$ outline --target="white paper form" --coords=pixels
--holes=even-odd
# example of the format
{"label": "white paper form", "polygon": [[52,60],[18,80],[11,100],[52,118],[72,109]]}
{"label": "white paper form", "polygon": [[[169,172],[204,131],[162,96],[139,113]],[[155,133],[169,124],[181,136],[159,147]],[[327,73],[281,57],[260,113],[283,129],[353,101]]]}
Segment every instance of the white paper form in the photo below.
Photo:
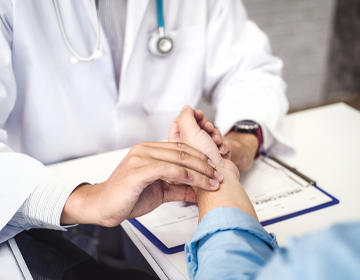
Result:
{"label": "white paper form", "polygon": [[184,244],[190,240],[198,225],[199,218],[198,215],[198,209],[196,204],[181,202],[170,202],[162,205],[150,213],[141,217],[137,218],[137,220],[162,242],[166,247],[171,248]]}
{"label": "white paper form", "polygon": [[292,172],[266,157],[262,157],[257,160],[249,171],[241,174],[240,180],[254,207],[260,222],[269,220],[323,204],[332,200],[329,196],[326,195]]}
{"label": "white paper form", "polygon": [[[268,158],[262,157],[255,161],[251,169],[247,172],[241,173],[240,181],[248,195],[255,209],[260,222],[266,221],[303,210],[326,203],[332,199],[320,191],[295,174]],[[198,210],[196,205],[182,202],[170,202],[162,205],[150,213],[136,219],[162,242],[166,247],[171,248],[184,244],[190,240],[198,225]]]}

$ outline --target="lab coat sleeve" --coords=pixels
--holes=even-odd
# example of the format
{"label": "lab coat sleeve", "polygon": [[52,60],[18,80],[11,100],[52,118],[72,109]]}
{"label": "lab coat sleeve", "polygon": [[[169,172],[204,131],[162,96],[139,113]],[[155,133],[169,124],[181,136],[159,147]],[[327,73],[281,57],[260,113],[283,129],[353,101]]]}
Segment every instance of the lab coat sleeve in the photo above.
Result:
{"label": "lab coat sleeve", "polygon": [[258,221],[248,214],[241,210],[229,207],[221,207],[210,211],[203,218],[192,238],[185,246],[185,249],[188,271],[190,279],[252,279],[258,272],[269,260],[274,255],[274,251],[278,246],[274,235],[267,233]]}
{"label": "lab coat sleeve", "polygon": [[69,179],[56,176],[52,176],[41,182],[25,201],[9,222],[8,224],[28,230],[32,228],[44,228],[56,230],[65,230],[67,226],[64,227],[60,225],[60,220],[62,212],[66,202],[70,195],[76,187],[83,183],[82,181]]}
{"label": "lab coat sleeve", "polygon": [[[43,227],[49,220],[51,224],[58,225],[60,220],[60,216],[56,222],[53,215],[59,216],[59,205],[64,205],[64,197],[56,204],[53,200],[49,191],[44,191],[48,196],[42,195],[37,193],[33,194],[37,187],[48,183],[49,188],[56,186],[63,189],[61,190],[68,195],[72,186],[73,190],[80,182],[64,182],[60,185],[52,172],[48,169],[40,162],[24,154],[14,152],[7,144],[7,133],[4,129],[4,124],[11,113],[15,105],[16,95],[16,83],[13,71],[12,64],[12,2],[7,0],[2,0],[0,3],[0,171],[0,243],[12,237],[25,228],[38,227]],[[24,210],[24,227],[19,226],[21,223],[18,212]],[[12,225],[8,223],[12,219]],[[45,190],[41,186],[39,189]]]}
{"label": "lab coat sleeve", "polygon": [[16,97],[16,83],[15,78],[13,73],[12,62],[12,55],[11,51],[12,43],[12,5],[11,1],[5,0],[0,2],[0,152],[9,151],[13,151],[8,147],[6,145],[7,135],[6,131],[2,129],[8,117],[14,106]]}
{"label": "lab coat sleeve", "polygon": [[283,152],[291,152],[289,141],[284,137],[281,126],[282,120],[288,109],[288,103],[285,93],[286,86],[281,77],[283,64],[280,59],[272,56],[268,38],[253,22],[249,21],[244,7],[241,1],[235,0],[209,1],[209,9],[206,34],[206,49],[204,87],[204,94],[217,110],[215,124],[225,136],[236,122],[242,120],[253,120],[261,125],[264,138],[263,148],[268,149],[273,143],[278,148],[282,148]]}
{"label": "lab coat sleeve", "polygon": [[[41,179],[35,188],[22,204],[16,212],[7,223],[5,227],[0,230],[0,243],[1,243],[11,238],[23,230],[28,230],[34,228],[42,228],[65,231],[67,227],[70,227],[74,225],[60,226],[60,220],[63,209],[68,198],[75,188],[83,183],[82,181],[69,179],[53,175],[52,173],[45,168],[44,170],[35,170],[38,175],[44,171],[46,172],[44,177],[45,179]],[[5,194],[4,198],[9,198],[10,203],[16,203],[22,201],[19,196],[9,197]],[[15,208],[10,209],[11,205],[7,206],[6,210],[4,206],[4,213],[12,214]],[[29,187],[29,182],[24,181],[23,184],[25,190],[33,190]],[[33,168],[29,164],[28,168]]]}

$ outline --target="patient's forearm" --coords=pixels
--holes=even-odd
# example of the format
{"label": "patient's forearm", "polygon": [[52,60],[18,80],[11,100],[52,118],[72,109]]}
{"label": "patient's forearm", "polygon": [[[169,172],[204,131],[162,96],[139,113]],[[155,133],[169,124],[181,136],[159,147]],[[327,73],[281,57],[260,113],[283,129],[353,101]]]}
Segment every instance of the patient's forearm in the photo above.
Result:
{"label": "patient's forearm", "polygon": [[237,176],[231,171],[225,168],[217,167],[218,171],[223,175],[224,179],[223,183],[220,186],[219,190],[214,192],[210,192],[199,189],[197,191],[199,210],[200,221],[206,213],[218,207],[231,207],[240,209],[257,219],[256,213],[251,202],[242,186],[238,180]]}

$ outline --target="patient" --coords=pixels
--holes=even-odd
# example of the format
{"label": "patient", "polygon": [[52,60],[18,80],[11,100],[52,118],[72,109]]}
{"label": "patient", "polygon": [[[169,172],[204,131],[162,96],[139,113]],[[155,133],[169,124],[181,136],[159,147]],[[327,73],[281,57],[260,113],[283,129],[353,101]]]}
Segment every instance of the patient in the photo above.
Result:
{"label": "patient", "polygon": [[173,121],[169,134],[169,141],[183,142],[207,155],[215,164],[218,171],[225,177],[218,191],[214,192],[194,188],[198,199],[200,222],[199,226],[192,238],[185,246],[187,265],[190,279],[312,279],[316,280],[329,279],[360,279],[360,222],[339,224],[327,229],[307,235],[301,238],[294,238],[289,240],[287,248],[280,248],[277,244],[274,234],[268,234],[258,221],[253,207],[247,195],[239,182],[237,170],[231,162],[221,157],[217,147],[209,135],[200,128],[205,125],[202,121],[202,112],[194,111],[186,105],[177,119]]}

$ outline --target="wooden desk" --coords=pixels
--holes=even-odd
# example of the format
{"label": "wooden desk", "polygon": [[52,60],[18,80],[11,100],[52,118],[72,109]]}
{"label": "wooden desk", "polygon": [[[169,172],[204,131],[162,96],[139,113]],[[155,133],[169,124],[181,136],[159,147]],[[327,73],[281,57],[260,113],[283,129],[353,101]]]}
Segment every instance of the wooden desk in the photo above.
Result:
{"label": "wooden desk", "polygon": [[[340,200],[340,204],[300,216],[265,227],[267,231],[276,233],[279,245],[285,245],[287,237],[302,234],[329,226],[335,223],[353,220],[360,220],[360,168],[360,112],[342,103],[336,104],[295,113],[287,116],[285,120],[285,128],[296,150],[296,154],[291,156],[280,156],[281,159],[317,181],[317,185]],[[49,166],[56,174],[70,178],[78,178],[92,183],[106,180],[117,165],[127,153],[129,149],[122,150],[70,161]],[[128,223],[124,222],[122,226],[158,274],[161,279],[188,279],[184,252],[169,255],[165,255]]]}

